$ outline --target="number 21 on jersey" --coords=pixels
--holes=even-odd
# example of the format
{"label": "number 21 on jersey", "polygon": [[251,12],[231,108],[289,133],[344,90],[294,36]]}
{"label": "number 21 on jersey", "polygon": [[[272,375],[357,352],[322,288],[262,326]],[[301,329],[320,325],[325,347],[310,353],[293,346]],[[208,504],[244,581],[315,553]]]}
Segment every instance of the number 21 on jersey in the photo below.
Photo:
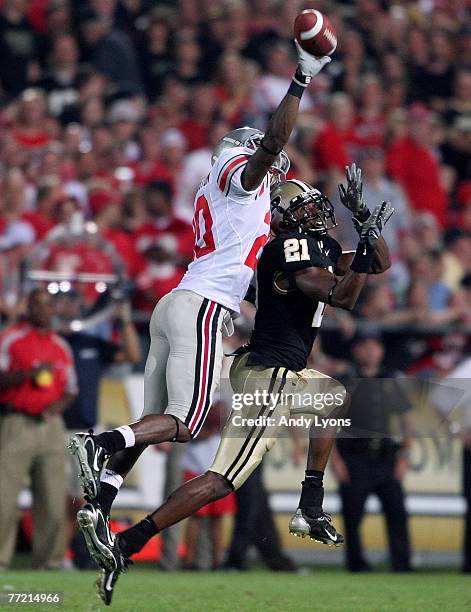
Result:
{"label": "number 21 on jersey", "polygon": [[[299,238],[289,238],[284,241],[284,250],[286,262],[309,261],[310,258],[307,239],[305,238],[297,239]],[[324,302],[319,302],[313,317],[312,326],[313,327],[317,328],[321,326],[322,321],[326,305]],[[333,272],[332,267],[329,265],[329,271]]]}
{"label": "number 21 on jersey", "polygon": [[305,260],[309,261],[310,258],[309,253],[307,239],[305,238],[300,239],[296,238],[289,238],[284,241],[284,250],[286,263],[287,262],[303,261]]}

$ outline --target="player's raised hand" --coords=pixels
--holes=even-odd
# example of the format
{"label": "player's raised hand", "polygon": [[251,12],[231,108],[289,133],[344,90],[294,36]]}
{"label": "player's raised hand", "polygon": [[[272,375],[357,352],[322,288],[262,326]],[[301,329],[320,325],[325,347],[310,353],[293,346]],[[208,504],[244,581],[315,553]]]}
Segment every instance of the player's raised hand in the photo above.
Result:
{"label": "player's raised hand", "polygon": [[363,196],[362,169],[353,162],[350,166],[346,166],[345,172],[347,183],[347,189],[341,184],[338,185],[340,199],[342,203],[360,222],[365,222],[369,215],[369,211]]}
{"label": "player's raised hand", "polygon": [[312,77],[318,74],[325,65],[331,62],[331,58],[329,56],[317,57],[309,53],[302,48],[296,40],[294,40],[298,55],[298,70],[303,78],[298,78],[298,71],[296,74],[294,79],[300,86],[307,87]]}
{"label": "player's raised hand", "polygon": [[365,222],[361,223],[356,219],[354,217],[354,221],[360,236],[360,242],[367,242],[373,246],[380,237],[385,226],[394,212],[394,209],[389,202],[384,201],[381,205],[378,205],[370,216]]}

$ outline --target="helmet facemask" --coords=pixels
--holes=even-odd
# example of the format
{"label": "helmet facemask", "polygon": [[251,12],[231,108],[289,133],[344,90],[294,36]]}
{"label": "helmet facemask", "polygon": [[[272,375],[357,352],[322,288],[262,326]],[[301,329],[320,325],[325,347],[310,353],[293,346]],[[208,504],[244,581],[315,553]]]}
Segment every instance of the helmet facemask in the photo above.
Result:
{"label": "helmet facemask", "polygon": [[300,194],[291,200],[289,206],[284,210],[276,204],[277,197],[272,202],[272,207],[283,215],[279,226],[282,230],[298,228],[303,231],[310,231],[324,233],[334,228],[337,224],[333,205],[327,197],[322,194],[317,190],[312,190]]}

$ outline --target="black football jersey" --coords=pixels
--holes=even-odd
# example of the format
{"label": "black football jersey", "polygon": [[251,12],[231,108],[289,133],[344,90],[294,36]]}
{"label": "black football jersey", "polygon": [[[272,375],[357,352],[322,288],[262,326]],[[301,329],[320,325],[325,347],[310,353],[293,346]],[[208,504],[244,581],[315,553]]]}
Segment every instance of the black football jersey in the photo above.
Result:
{"label": "black football jersey", "polygon": [[[298,371],[306,367],[306,363],[322,320],[325,304],[316,302],[309,298],[296,287],[294,276],[298,270],[310,267],[320,267],[333,272],[338,258],[342,252],[339,243],[327,234],[320,236],[313,233],[284,232],[278,235],[264,247],[257,269],[257,310],[254,329],[247,350],[252,351],[248,365],[264,365],[268,367],[283,367]],[[288,280],[288,289],[282,288],[287,285]]]}

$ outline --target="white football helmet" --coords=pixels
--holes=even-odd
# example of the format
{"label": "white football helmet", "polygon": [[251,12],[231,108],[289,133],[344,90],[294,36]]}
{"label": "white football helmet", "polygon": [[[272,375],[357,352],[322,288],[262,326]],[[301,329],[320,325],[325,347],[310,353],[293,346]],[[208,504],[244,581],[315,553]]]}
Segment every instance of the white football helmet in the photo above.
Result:
{"label": "white football helmet", "polygon": [[[235,129],[227,134],[219,140],[214,149],[211,160],[212,166],[222,152],[228,148],[243,147],[253,150],[258,148],[265,133],[257,129],[246,126],[244,127]],[[276,158],[270,170],[272,182],[277,182],[284,179],[290,168],[290,161],[287,155],[283,149]]]}

